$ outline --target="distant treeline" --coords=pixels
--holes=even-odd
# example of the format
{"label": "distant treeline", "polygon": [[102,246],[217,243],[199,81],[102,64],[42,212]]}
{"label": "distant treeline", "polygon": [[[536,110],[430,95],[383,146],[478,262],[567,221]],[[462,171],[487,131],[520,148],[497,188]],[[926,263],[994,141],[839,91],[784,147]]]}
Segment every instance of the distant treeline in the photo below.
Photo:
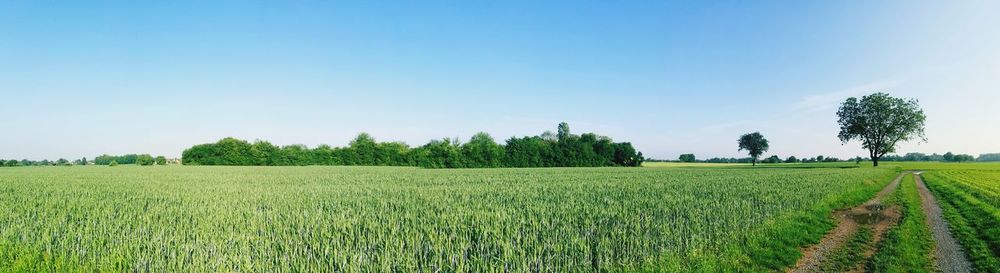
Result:
{"label": "distant treeline", "polygon": [[129,164],[133,164],[146,166],[151,165],[167,165],[167,159],[163,156],[154,157],[148,154],[130,154],[115,156],[106,154],[97,157],[93,160],[95,165],[106,165]]}
{"label": "distant treeline", "polygon": [[[909,153],[902,156],[898,155],[889,155],[885,156],[880,160],[885,161],[929,161],[952,162],[965,162],[978,161],[974,156],[966,154],[955,154],[948,152],[942,155],[936,153],[929,155],[917,152]],[[979,161],[1000,161],[1000,159],[989,160],[992,155],[1000,155],[1000,154],[982,154],[978,160]]]}
{"label": "distant treeline", "polygon": [[[690,162],[713,163],[752,163],[752,158],[748,157],[740,158],[731,158],[719,157],[702,160],[697,159],[694,154],[681,154],[677,160],[661,160],[649,159],[650,162]],[[783,159],[776,155],[773,155],[758,162],[763,163],[801,163],[824,162],[840,162],[853,161],[856,159],[844,160],[834,157],[817,156],[812,158],[808,158],[800,159],[794,156]]]}
{"label": "distant treeline", "polygon": [[[1000,153],[982,154],[977,158],[967,154],[954,154],[950,152],[943,154],[933,154],[929,155],[922,153],[915,152],[902,155],[887,155],[882,157],[881,161],[928,161],[951,162],[992,161],[1000,161]],[[824,162],[857,162],[870,160],[869,158],[859,157],[844,160],[834,157],[817,156],[812,158],[798,159],[794,155],[782,160],[778,155],[773,155],[760,161],[763,163],[800,163]],[[716,163],[751,163],[752,159],[748,157],[744,158],[713,158],[705,160],[698,160],[694,154],[681,154],[677,160],[664,160],[648,159],[648,161],[655,162],[693,162]]]}
{"label": "distant treeline", "polygon": [[6,160],[0,159],[0,167],[42,166],[62,166],[85,165],[93,164],[94,165],[112,165],[125,164],[148,165],[166,165],[169,161],[163,156],[154,157],[148,154],[129,154],[120,156],[104,155],[98,156],[92,161],[88,161],[86,157],[72,161],[62,158],[53,161],[47,160],[39,160],[41,161],[22,159],[24,160]]}
{"label": "distant treeline", "polygon": [[234,138],[225,138],[214,143],[196,145],[183,152],[182,163],[186,165],[244,165],[279,166],[302,165],[351,165],[374,166],[415,166],[429,168],[485,168],[508,167],[583,167],[612,166],[640,166],[643,160],[642,153],[637,151],[629,142],[614,142],[609,138],[590,133],[579,135],[570,134],[568,124],[561,123],[556,134],[546,131],[543,135],[508,139],[504,144],[499,144],[487,133],[476,133],[466,144],[453,139],[434,140],[422,146],[411,147],[401,142],[378,142],[368,134],[362,132],[346,147],[332,147],[324,144],[312,149],[302,145],[292,145],[279,147],[268,142],[259,140],[252,143]]}
{"label": "distant treeline", "polygon": [[62,158],[53,161],[47,160],[40,160],[40,161],[24,159],[22,160],[6,160],[0,159],[0,167],[10,167],[33,166],[62,166],[81,165],[85,165],[87,161],[86,158],[81,159],[72,161]]}

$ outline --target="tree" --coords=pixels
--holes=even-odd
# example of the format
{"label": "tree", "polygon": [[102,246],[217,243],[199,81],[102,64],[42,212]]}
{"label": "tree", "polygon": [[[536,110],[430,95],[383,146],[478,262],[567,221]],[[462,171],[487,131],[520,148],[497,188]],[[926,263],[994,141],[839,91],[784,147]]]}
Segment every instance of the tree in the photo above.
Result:
{"label": "tree", "polygon": [[108,165],[111,166],[117,166],[118,164],[118,162],[114,160],[110,161]]}
{"label": "tree", "polygon": [[696,158],[694,154],[681,154],[679,157],[679,161],[684,162],[695,162],[696,160]]}
{"label": "tree", "polygon": [[568,123],[564,122],[562,122],[558,124],[557,131],[557,139],[559,140],[563,140],[570,136],[570,131]]}
{"label": "tree", "polygon": [[167,163],[167,159],[163,156],[157,156],[155,159],[155,164],[158,165],[166,165]]}
{"label": "tree", "polygon": [[501,145],[497,144],[491,136],[484,132],[479,132],[472,137],[469,142],[461,146],[467,167],[478,168],[494,168],[502,166],[502,161],[505,156],[505,149]]}
{"label": "tree", "polygon": [[943,155],[943,160],[949,162],[954,161],[955,156],[953,153],[949,152],[948,152]]}
{"label": "tree", "polygon": [[738,151],[747,150],[752,159],[752,165],[755,167],[758,157],[769,149],[769,144],[767,139],[762,135],[758,132],[753,133],[745,134],[740,137],[738,141],[739,147]]}
{"label": "tree", "polygon": [[926,118],[916,99],[906,99],[892,97],[885,93],[878,92],[858,99],[853,97],[847,99],[840,107],[837,113],[839,119],[840,131],[837,137],[845,144],[852,140],[861,140],[863,148],[867,149],[874,166],[878,166],[878,162],[884,155],[895,151],[895,146],[899,143],[915,139],[926,141],[924,133],[924,123]]}
{"label": "tree", "polygon": [[972,155],[964,154],[963,154],[954,155],[954,156],[952,160],[955,162],[965,162],[974,161],[975,159]]}
{"label": "tree", "polygon": [[800,161],[794,156],[789,156],[785,161],[785,163],[797,163]]}
{"label": "tree", "polygon": [[153,157],[152,156],[147,154],[142,154],[144,155],[139,155],[136,160],[135,163],[139,165],[146,166],[153,165],[155,161]]}
{"label": "tree", "polygon": [[775,155],[773,155],[762,161],[764,163],[781,163],[782,161],[779,156]]}

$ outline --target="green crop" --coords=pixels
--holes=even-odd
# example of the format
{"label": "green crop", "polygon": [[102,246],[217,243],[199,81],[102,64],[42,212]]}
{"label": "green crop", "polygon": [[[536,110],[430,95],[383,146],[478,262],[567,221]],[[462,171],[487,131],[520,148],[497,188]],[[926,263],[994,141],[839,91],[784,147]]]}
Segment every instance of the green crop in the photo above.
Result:
{"label": "green crop", "polygon": [[927,172],[924,176],[928,187],[938,198],[944,214],[950,225],[952,232],[965,248],[970,259],[980,272],[1000,272],[1000,170],[962,170],[950,168],[944,170]]}
{"label": "green crop", "polygon": [[9,168],[0,170],[0,271],[109,271],[214,272],[227,271],[284,272],[289,271],[396,272],[520,272],[543,271],[570,272],[613,271],[741,271],[778,270],[796,262],[799,247],[817,241],[832,225],[829,214],[832,209],[854,205],[870,198],[896,174],[889,168],[832,169],[673,168],[448,169],[442,170],[384,167],[194,167],[184,166],[155,168],[123,167]]}

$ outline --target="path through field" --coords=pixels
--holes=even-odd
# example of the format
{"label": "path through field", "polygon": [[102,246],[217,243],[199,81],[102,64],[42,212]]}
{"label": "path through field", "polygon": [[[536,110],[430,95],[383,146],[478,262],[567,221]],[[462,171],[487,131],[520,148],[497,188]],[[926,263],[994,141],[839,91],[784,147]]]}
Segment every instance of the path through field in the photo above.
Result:
{"label": "path through field", "polygon": [[937,267],[943,272],[972,272],[972,267],[960,245],[950,232],[948,224],[942,215],[942,210],[937,203],[936,199],[931,193],[923,182],[919,171],[913,174],[916,185],[921,198],[922,208],[932,232],[932,236],[935,242],[934,256]]}
{"label": "path through field", "polygon": [[[824,272],[829,270],[824,267],[834,259],[834,252],[838,250],[864,225],[871,225],[873,229],[873,240],[876,245],[881,238],[883,233],[897,221],[900,215],[898,208],[884,208],[881,200],[896,189],[900,181],[907,173],[901,173],[888,185],[879,192],[870,200],[859,206],[850,209],[834,211],[837,221],[837,225],[831,232],[824,236],[820,242],[803,250],[803,256],[789,272]],[[866,259],[875,253],[867,250],[864,254]],[[856,261],[862,265],[861,261]]]}

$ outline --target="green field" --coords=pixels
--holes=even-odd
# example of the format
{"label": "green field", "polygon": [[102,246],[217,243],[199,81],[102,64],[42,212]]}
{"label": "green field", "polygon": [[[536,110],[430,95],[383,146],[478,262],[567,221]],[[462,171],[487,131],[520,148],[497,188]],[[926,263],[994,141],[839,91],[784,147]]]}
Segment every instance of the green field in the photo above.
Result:
{"label": "green field", "polygon": [[950,166],[943,166],[937,170],[927,172],[924,176],[928,187],[940,200],[939,202],[950,224],[952,232],[965,248],[970,260],[980,272],[1000,272],[1000,168],[990,169],[972,165],[980,168],[965,168],[959,164]]}
{"label": "green field", "polygon": [[33,167],[0,169],[0,268],[16,271],[154,271],[181,272],[334,270],[344,272],[400,271],[487,272],[563,271],[570,272],[658,270],[677,271],[745,271],[778,270],[794,263],[800,247],[816,241],[833,225],[828,214],[834,209],[858,204],[871,197],[897,174],[892,168],[587,168],[518,169],[456,169],[436,170],[383,167],[75,167]]}

